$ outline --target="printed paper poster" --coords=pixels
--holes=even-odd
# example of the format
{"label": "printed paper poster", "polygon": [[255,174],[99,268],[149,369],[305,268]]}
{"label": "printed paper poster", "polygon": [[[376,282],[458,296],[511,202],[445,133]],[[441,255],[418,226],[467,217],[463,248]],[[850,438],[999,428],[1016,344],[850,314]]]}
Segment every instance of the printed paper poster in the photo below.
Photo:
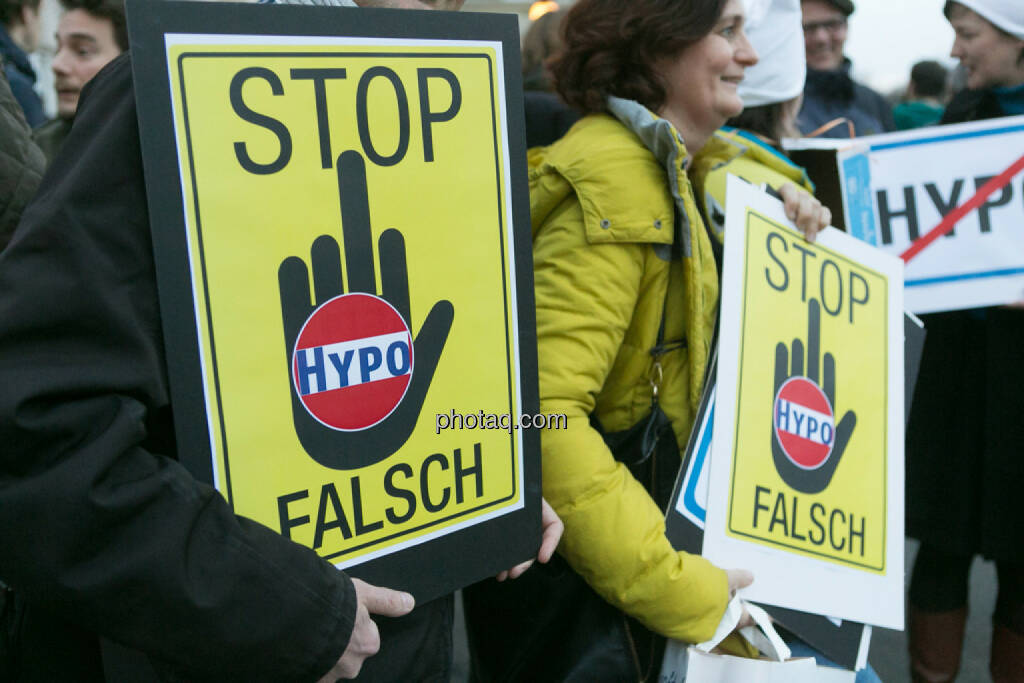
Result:
{"label": "printed paper poster", "polygon": [[902,628],[903,382],[902,263],[830,228],[812,245],[789,225],[778,202],[739,180],[729,179],[718,389],[704,553],[721,566],[750,568],[756,576],[747,598],[770,604],[872,624]]}
{"label": "printed paper poster", "polygon": [[[419,597],[449,590],[498,562],[525,559],[538,514],[508,517],[538,505],[537,434],[518,427],[537,408],[528,216],[524,210],[522,146],[508,75],[509,23],[449,14],[285,7],[231,7],[230,16],[214,5],[161,4],[171,23],[158,23],[148,2],[144,12],[161,55],[136,57],[136,82],[159,93],[142,105],[150,192],[161,205],[156,247],[163,299],[188,300],[191,311],[170,321],[168,347],[195,350],[172,371],[202,380],[184,401],[199,401],[212,480],[237,513],[276,530],[343,568],[419,589]],[[409,572],[409,566],[451,561],[451,552],[473,546],[458,569]],[[513,542],[485,541],[487,523],[501,518]],[[425,547],[459,532],[461,540],[441,553]]]}

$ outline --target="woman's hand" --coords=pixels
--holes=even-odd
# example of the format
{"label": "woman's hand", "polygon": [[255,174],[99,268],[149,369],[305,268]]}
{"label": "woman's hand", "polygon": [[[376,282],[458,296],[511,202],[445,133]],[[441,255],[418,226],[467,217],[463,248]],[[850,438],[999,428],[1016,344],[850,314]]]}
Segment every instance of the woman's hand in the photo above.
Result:
{"label": "woman's hand", "polygon": [[787,183],[779,188],[778,192],[784,203],[785,212],[788,218],[796,224],[810,243],[815,241],[817,233],[830,225],[832,218],[832,212],[811,195],[798,189],[793,183]]}
{"label": "woman's hand", "polygon": [[[730,600],[735,596],[738,590],[747,587],[753,583],[753,575],[749,570],[741,569],[726,570]],[[741,617],[736,627],[737,629],[754,625],[754,622],[744,606]]]}
{"label": "woman's hand", "polygon": [[[558,544],[564,529],[564,524],[546,500],[542,498],[542,542],[536,560],[546,564],[551,558]],[[535,561],[531,559],[509,570],[502,571],[496,578],[497,581],[503,581],[507,578],[515,579],[522,575]]]}

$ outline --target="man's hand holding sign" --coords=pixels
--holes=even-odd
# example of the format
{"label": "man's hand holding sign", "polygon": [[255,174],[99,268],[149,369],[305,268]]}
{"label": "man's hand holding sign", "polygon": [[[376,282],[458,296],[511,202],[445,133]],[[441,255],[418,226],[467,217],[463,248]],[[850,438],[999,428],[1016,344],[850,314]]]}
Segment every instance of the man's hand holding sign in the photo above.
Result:
{"label": "man's hand holding sign", "polygon": [[339,679],[351,679],[357,677],[365,660],[375,655],[380,650],[380,637],[378,629],[371,616],[400,617],[409,613],[415,605],[413,597],[409,594],[371,585],[357,579],[353,579],[358,605],[351,637],[345,650],[332,669],[320,679],[318,683],[334,683]]}

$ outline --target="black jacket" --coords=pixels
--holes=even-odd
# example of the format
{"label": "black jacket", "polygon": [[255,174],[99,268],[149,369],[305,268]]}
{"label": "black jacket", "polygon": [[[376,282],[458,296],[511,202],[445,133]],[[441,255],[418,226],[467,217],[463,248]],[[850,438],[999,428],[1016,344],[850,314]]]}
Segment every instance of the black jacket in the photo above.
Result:
{"label": "black jacket", "polygon": [[941,120],[941,124],[946,124],[986,120],[1006,116],[994,92],[990,88],[981,90],[964,90],[956,94],[947,106]]}
{"label": "black jacket", "polygon": [[527,148],[551,145],[563,136],[581,116],[578,112],[566,105],[559,97],[552,93],[535,91],[524,91],[524,104]]}
{"label": "black jacket", "polygon": [[54,159],[71,130],[74,121],[58,117],[43,124],[32,131],[32,138],[49,163]]}
{"label": "black jacket", "polygon": [[28,124],[32,127],[38,126],[46,120],[41,101],[39,97],[34,90],[36,75],[25,53],[9,36],[3,26],[0,26],[0,57],[12,91],[22,109]]}
{"label": "black jacket", "polygon": [[36,192],[45,164],[44,156],[31,139],[31,132],[26,122],[21,109],[14,97],[5,76],[0,72],[0,251],[6,245],[23,211]]}
{"label": "black jacket", "polygon": [[[177,462],[158,305],[130,61],[125,54],[106,67],[85,89],[73,130],[0,259],[0,579],[12,586],[26,610],[24,620],[43,624],[11,643],[21,659],[21,672],[0,671],[3,680],[91,680],[103,677],[97,670],[98,635],[145,653],[158,670],[192,680],[300,681],[317,679],[332,666],[347,645],[357,609],[352,581],[314,553],[251,521],[235,516],[223,498],[209,486],[198,482]],[[49,663],[46,675],[29,666],[40,653],[54,652]]]}
{"label": "black jacket", "polygon": [[[805,135],[838,118],[845,118],[853,124],[856,136],[872,135],[891,131],[895,129],[890,105],[882,96],[873,90],[853,80],[850,75],[851,63],[847,59],[841,68],[833,71],[819,71],[808,69],[803,104],[797,120],[797,125],[801,133]],[[824,133],[822,137],[844,138],[849,137],[849,127],[842,123]]]}
{"label": "black jacket", "polygon": [[[1020,389],[1024,382],[1024,365],[1021,361],[1021,343],[1024,338],[1024,313],[1017,309],[993,308],[937,313],[922,316],[928,332],[907,430],[906,512],[907,534],[949,554],[966,556],[979,553],[990,559],[1015,564],[1024,562],[1020,531],[1024,524],[1024,509],[1014,503],[1024,488],[1024,422],[1020,418]],[[949,103],[941,123],[957,123],[997,118],[1006,115],[992,90],[962,91]]]}

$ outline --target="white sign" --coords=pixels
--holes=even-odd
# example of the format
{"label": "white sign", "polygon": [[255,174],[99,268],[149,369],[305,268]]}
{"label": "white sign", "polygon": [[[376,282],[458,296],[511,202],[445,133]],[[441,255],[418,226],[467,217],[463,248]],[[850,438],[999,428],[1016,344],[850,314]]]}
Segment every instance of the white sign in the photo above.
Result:
{"label": "white sign", "polygon": [[806,242],[785,217],[781,203],[732,176],[727,189],[727,218],[718,373],[708,502],[703,554],[719,566],[751,569],[756,581],[741,594],[748,600],[895,629],[903,629],[904,404],[902,262],[835,229],[825,229],[814,244]]}
{"label": "white sign", "polygon": [[[849,233],[897,256],[941,223],[946,216],[973,198],[990,180],[1002,174],[1024,156],[1024,116],[859,138],[836,156],[844,204],[843,211]],[[1005,304],[1024,300],[1024,175],[1017,174],[1006,181],[977,208],[963,217],[948,236],[940,237],[908,262],[906,270],[906,307],[914,314]],[[796,140],[793,148],[818,149]]]}
{"label": "white sign", "polygon": [[708,492],[709,460],[714,419],[714,390],[712,389],[708,401],[707,409],[703,414],[698,427],[696,446],[683,477],[681,492],[676,503],[676,510],[702,530],[705,525]]}

